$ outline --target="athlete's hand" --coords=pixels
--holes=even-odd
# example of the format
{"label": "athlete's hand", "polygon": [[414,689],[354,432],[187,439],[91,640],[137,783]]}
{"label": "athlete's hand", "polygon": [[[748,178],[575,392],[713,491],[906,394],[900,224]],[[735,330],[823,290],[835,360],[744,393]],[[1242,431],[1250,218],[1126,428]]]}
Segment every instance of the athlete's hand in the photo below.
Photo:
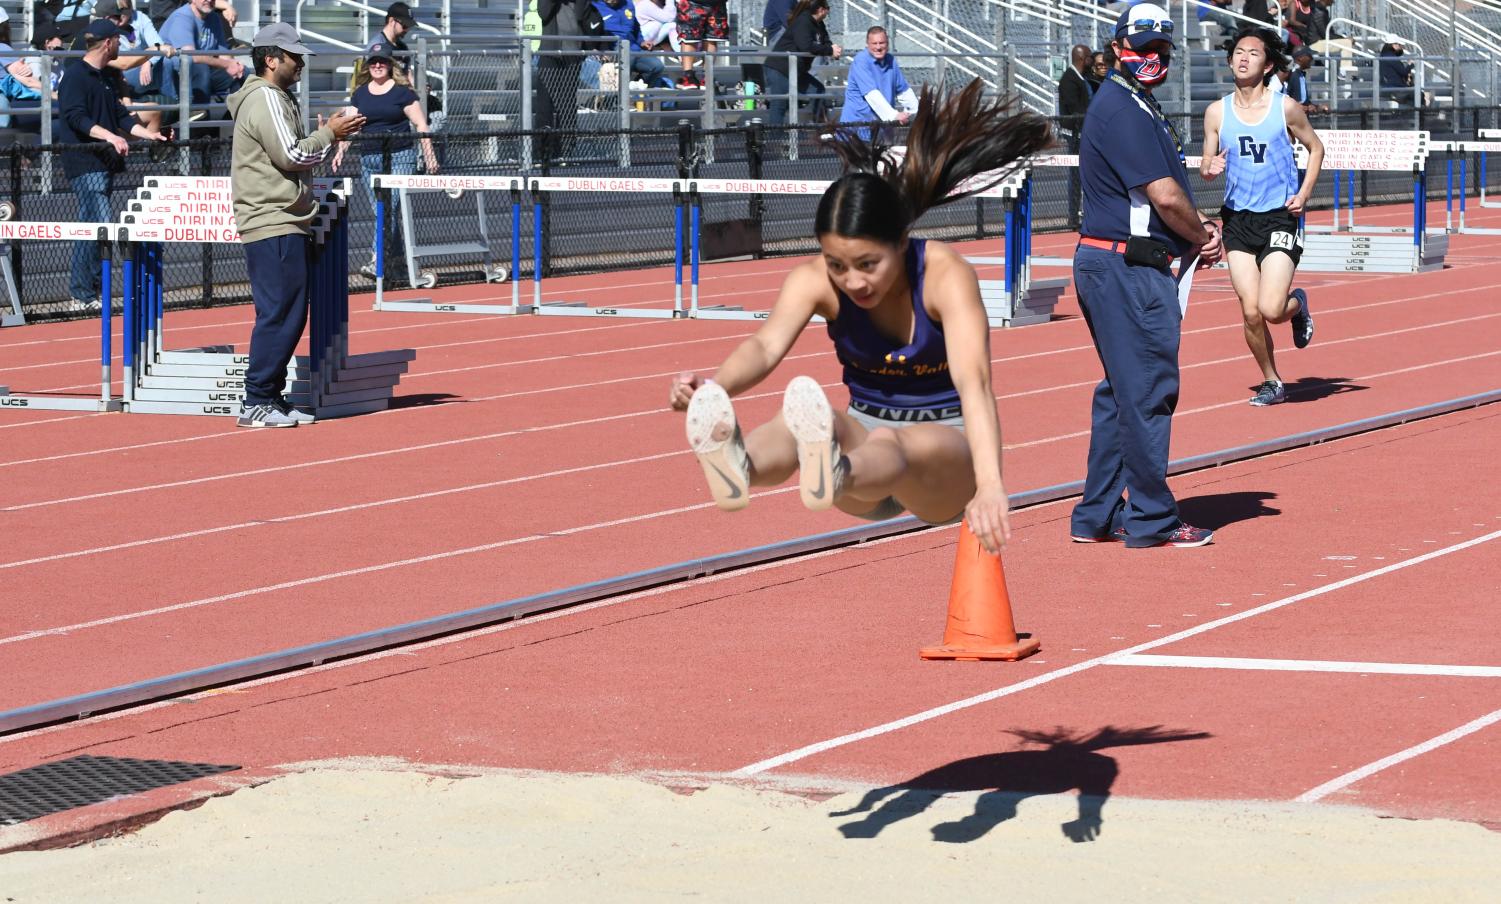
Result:
{"label": "athlete's hand", "polygon": [[1224,254],[1223,239],[1220,228],[1212,222],[1206,222],[1202,225],[1209,236],[1209,240],[1200,246],[1200,261],[1202,266],[1210,266],[1222,259]]}
{"label": "athlete's hand", "polygon": [[1010,538],[1009,511],[1009,500],[1003,486],[997,485],[992,488],[981,488],[966,506],[965,518],[970,530],[980,542],[983,548],[991,554],[998,554]]}
{"label": "athlete's hand", "polygon": [[1226,170],[1228,149],[1223,149],[1216,155],[1206,160],[1206,167],[1202,170],[1201,175],[1207,179],[1212,179],[1223,173]]}
{"label": "athlete's hand", "polygon": [[1309,197],[1301,191],[1289,199],[1286,205],[1288,212],[1295,216],[1303,216],[1306,206]]}
{"label": "athlete's hand", "polygon": [[673,378],[670,393],[670,406],[673,410],[684,411],[688,406],[690,400],[696,390],[705,383],[705,378],[689,372],[683,372]]}

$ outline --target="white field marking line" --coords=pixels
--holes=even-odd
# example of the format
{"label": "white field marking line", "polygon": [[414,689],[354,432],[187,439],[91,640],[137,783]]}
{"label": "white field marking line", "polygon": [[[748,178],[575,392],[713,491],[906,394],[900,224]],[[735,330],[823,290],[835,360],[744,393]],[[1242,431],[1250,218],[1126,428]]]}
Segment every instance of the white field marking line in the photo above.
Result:
{"label": "white field marking line", "polygon": [[618,460],[591,464],[430,491],[421,493],[374,500],[337,507],[206,528],[33,558],[0,563],[0,570],[16,568],[55,561],[105,553],[262,526],[274,526],[322,517],[352,512],[529,482],[619,466],[625,466],[690,454],[692,450],[685,449]]}
{"label": "white field marking line", "polygon": [[[357,576],[443,560],[564,536],[601,530],[716,507],[712,501],[625,517],[536,534],[528,534],[487,543],[313,576],[150,609],[116,615],[75,624],[31,631],[0,638],[0,645],[7,645],[50,636],[70,634],[79,631],[159,615]],[[798,487],[792,486],[752,494],[752,499],[798,491]]]}
{"label": "white field marking line", "polygon": [[[231,692],[236,693],[311,675],[399,656],[406,656],[556,619],[728,580],[849,552],[849,547],[841,546],[668,584],[511,620],[484,628],[453,633],[438,638],[236,683]],[[89,717],[90,722],[111,721],[181,703],[223,695],[226,691],[217,689]],[[76,727],[77,722],[67,722],[0,737],[0,745]],[[860,543],[859,549],[870,548],[912,538],[912,533],[884,537]],[[1047,503],[1032,508],[1039,509],[1060,503]],[[944,526],[934,526],[933,531],[952,529]]]}
{"label": "white field marking line", "polygon": [[730,774],[737,777],[753,776],[827,751],[886,734],[1028,690],[1114,662],[1125,657],[1158,648],[1309,599],[1380,577],[1497,539],[1501,534],[1500,530],[1391,564],[1247,610],[1186,629],[1160,638],[1096,657],[993,690],[978,694],[865,729],[809,745],[741,767]]}
{"label": "white field marking line", "polygon": [[1112,661],[1111,665],[1128,666],[1205,669],[1403,675],[1501,678],[1501,667],[1487,666],[1345,661],[1277,659],[1174,655],[1132,654]]}
{"label": "white field marking line", "polygon": [[[93,412],[84,414],[67,415],[46,418],[30,421],[0,424],[0,429],[12,429],[30,427],[62,421],[66,421],[99,416],[109,412]],[[34,409],[39,413],[44,413],[46,409]],[[17,392],[18,395],[25,395],[25,392]],[[98,387],[97,381],[94,386]]]}
{"label": "white field marking line", "polygon": [[1322,784],[1298,796],[1295,800],[1299,802],[1315,802],[1377,773],[1451,743],[1501,721],[1501,708],[1433,738],[1368,764]]}
{"label": "white field marking line", "polygon": [[[471,437],[466,437],[337,457],[162,483],[146,485],[0,507],[0,512],[13,512],[97,499],[186,486],[298,469],[387,456],[532,433],[543,432],[666,413],[667,409],[650,409],[575,421],[521,428]],[[1422,364],[1386,372],[1355,377],[1351,380],[1367,380],[1501,355],[1499,350],[1464,357]],[[1031,447],[1090,435],[1090,431],[1084,430],[1020,443],[1002,445],[1005,451]],[[1243,398],[1176,412],[1176,418],[1245,404]],[[778,395],[781,391],[774,390],[738,397],[742,400],[760,399]]]}
{"label": "white field marking line", "polygon": [[[1383,372],[1349,378],[1351,381],[1370,380],[1403,374],[1437,367],[1495,357],[1501,354],[1501,350],[1431,362]],[[1084,430],[1020,443],[1003,445],[1003,450],[1007,451],[1052,443],[1069,439],[1090,436],[1091,430]],[[1179,410],[1173,415],[1177,418],[1247,404],[1246,398],[1227,402],[1217,403],[1190,409]],[[1092,383],[1079,385],[1095,385],[1098,381]],[[1295,389],[1291,394],[1298,394]]]}

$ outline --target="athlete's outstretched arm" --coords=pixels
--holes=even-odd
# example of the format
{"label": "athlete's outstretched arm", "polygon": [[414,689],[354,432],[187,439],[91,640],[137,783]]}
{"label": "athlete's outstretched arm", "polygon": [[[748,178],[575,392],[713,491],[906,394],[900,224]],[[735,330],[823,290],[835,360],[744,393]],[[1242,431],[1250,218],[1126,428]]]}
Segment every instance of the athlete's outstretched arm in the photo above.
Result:
{"label": "athlete's outstretched arm", "polygon": [[1220,148],[1219,135],[1222,123],[1222,103],[1216,102],[1206,108],[1204,119],[1204,139],[1200,166],[1201,176],[1206,180],[1211,181],[1225,171],[1227,151]]}
{"label": "athlete's outstretched arm", "polygon": [[1314,189],[1321,171],[1324,154],[1324,147],[1301,105],[1290,98],[1284,98],[1284,111],[1288,132],[1307,148],[1309,156],[1306,172],[1298,192],[1287,204],[1288,211],[1295,215],[1302,215]]}
{"label": "athlete's outstretched arm", "polygon": [[950,248],[931,241],[927,247],[928,275],[925,296],[941,321],[951,376],[960,397],[966,436],[971,450],[976,490],[964,513],[971,531],[988,551],[997,553],[1010,538],[1009,503],[1002,478],[1000,425],[992,386],[988,320],[980,296],[978,281],[972,266]]}
{"label": "athlete's outstretched arm", "polygon": [[[789,274],[767,319],[757,331],[737,346],[719,367],[712,379],[733,397],[757,385],[769,375],[783,359],[815,313],[833,313],[833,294],[820,262],[816,260],[797,265]],[[694,392],[704,381],[704,377],[691,373],[683,373],[674,378],[670,392],[670,404],[674,409],[685,410]]]}

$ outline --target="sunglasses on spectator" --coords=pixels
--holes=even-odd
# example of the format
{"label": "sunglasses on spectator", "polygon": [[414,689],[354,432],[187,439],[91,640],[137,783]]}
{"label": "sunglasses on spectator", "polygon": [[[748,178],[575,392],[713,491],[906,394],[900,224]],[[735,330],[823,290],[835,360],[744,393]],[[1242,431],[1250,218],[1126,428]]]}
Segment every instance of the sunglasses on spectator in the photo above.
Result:
{"label": "sunglasses on spectator", "polygon": [[1170,36],[1174,30],[1174,24],[1172,20],[1141,19],[1130,22],[1126,28],[1126,35],[1132,35],[1147,32],[1159,32]]}

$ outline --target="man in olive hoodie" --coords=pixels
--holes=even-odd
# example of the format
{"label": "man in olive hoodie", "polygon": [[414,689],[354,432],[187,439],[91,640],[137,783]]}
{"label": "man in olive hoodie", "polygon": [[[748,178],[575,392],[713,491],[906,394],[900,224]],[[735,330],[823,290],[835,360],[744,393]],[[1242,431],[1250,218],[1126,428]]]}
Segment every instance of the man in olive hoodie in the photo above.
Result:
{"label": "man in olive hoodie", "polygon": [[308,51],[291,24],[277,22],[262,29],[252,40],[254,75],[226,101],[234,122],[231,179],[235,218],[245,253],[256,314],[245,381],[245,396],[237,424],[243,427],[292,427],[313,421],[312,415],[293,409],[283,396],[287,368],[307,322],[307,273],[311,224],[318,208],[311,191],[311,170],[323,161],[332,145],[360,131],[365,117],[343,109],[310,135],[305,135],[302,114],[290,90],[300,78]]}

